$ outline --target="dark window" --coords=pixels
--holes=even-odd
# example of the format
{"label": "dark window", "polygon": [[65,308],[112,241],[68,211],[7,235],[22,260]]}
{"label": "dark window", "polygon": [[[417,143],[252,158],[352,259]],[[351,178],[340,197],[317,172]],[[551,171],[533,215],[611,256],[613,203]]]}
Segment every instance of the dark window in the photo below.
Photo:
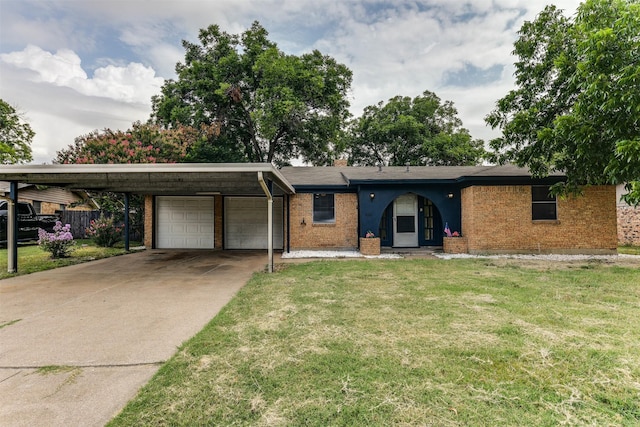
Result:
{"label": "dark window", "polygon": [[555,195],[550,195],[550,186],[532,186],[532,220],[557,220],[557,208]]}
{"label": "dark window", "polygon": [[334,194],[314,194],[313,199],[313,223],[335,223],[335,213]]}
{"label": "dark window", "polygon": [[29,210],[29,205],[24,203],[19,203],[18,206],[18,214],[21,215],[29,215],[32,213],[30,209]]}
{"label": "dark window", "polygon": [[434,239],[434,207],[432,201],[427,199],[423,199],[424,228],[425,240],[429,241]]}
{"label": "dark window", "polygon": [[415,232],[415,216],[396,216],[397,224],[397,232],[404,233],[411,233]]}

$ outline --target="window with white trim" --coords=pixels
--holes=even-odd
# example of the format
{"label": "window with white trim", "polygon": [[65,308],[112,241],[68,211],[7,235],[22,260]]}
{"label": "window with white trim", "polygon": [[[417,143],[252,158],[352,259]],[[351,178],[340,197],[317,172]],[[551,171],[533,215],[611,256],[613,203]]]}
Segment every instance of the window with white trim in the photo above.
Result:
{"label": "window with white trim", "polygon": [[313,194],[313,223],[335,223],[335,199],[334,194],[327,194],[324,193],[320,194]]}
{"label": "window with white trim", "polygon": [[557,203],[556,196],[551,194],[549,186],[532,186],[532,220],[557,220]]}

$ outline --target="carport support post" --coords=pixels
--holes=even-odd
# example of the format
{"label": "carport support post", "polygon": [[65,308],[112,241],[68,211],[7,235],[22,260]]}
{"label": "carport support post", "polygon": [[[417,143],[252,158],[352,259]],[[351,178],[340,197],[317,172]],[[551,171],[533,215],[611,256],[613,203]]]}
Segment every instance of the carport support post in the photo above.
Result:
{"label": "carport support post", "polygon": [[18,210],[18,183],[14,181],[10,181],[10,199],[8,202],[8,206],[7,240],[8,262],[8,273],[16,273],[18,265],[17,248],[18,226],[17,216]]}
{"label": "carport support post", "polygon": [[124,241],[125,251],[129,252],[130,248],[130,235],[129,228],[130,224],[129,223],[130,197],[130,193],[124,193]]}
{"label": "carport support post", "polygon": [[271,273],[273,272],[273,226],[272,222],[273,212],[273,198],[271,184],[267,185],[264,179],[263,174],[260,170],[258,173],[258,181],[262,188],[267,198],[267,218],[268,226],[267,224],[268,232],[268,272]]}

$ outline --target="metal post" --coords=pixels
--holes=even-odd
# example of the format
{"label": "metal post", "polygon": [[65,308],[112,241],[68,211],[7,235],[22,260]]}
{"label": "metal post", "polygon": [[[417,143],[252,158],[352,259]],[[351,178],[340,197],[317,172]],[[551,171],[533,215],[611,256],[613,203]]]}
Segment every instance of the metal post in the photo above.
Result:
{"label": "metal post", "polygon": [[260,170],[258,173],[258,181],[262,188],[267,198],[267,204],[268,236],[268,272],[271,273],[273,272],[273,267],[274,263],[273,258],[273,226],[272,222],[273,212],[273,198],[272,191],[266,183],[263,176],[263,174]]}
{"label": "metal post", "polygon": [[268,269],[269,273],[272,273],[274,264],[273,261],[273,197],[269,197],[267,200],[268,206],[268,258],[269,262]]}
{"label": "metal post", "polygon": [[13,273],[17,272],[18,266],[18,253],[17,249],[18,233],[18,183],[14,181],[10,181],[10,199],[8,202],[8,209],[7,213],[8,217],[7,230],[7,240],[8,262],[8,272]]}
{"label": "metal post", "polygon": [[130,197],[130,193],[124,193],[124,239],[125,251],[130,251],[130,233],[129,229],[130,225],[129,223]]}

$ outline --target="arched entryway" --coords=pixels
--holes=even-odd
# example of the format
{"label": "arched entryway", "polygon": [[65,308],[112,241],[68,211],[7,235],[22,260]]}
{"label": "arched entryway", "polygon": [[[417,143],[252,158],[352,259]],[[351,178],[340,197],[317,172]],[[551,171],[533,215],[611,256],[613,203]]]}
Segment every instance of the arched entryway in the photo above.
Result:
{"label": "arched entryway", "polygon": [[442,246],[443,229],[441,215],[435,204],[429,199],[414,193],[406,193],[397,197],[385,208],[379,225],[378,234],[381,239],[381,246],[405,247]]}

